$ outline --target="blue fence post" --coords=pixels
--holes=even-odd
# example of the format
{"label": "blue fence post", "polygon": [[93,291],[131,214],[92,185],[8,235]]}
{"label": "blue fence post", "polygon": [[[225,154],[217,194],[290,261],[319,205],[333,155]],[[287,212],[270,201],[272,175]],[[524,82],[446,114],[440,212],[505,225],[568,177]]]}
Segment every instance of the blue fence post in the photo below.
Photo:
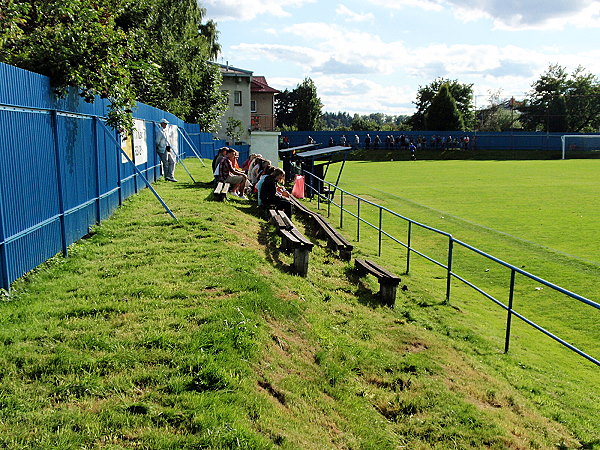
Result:
{"label": "blue fence post", "polygon": [[[122,184],[121,165],[121,152],[116,152],[116,160],[117,178],[118,198],[119,202],[119,206],[122,206],[123,202]],[[120,137],[119,133],[115,131],[114,133],[116,137],[115,138],[116,142],[118,142],[119,147],[121,150],[121,144]]]}
{"label": "blue fence post", "polygon": [[[343,227],[343,220],[344,202],[344,195],[343,191],[340,191],[340,229],[344,228]],[[331,203],[331,200],[328,202]]]}
{"label": "blue fence post", "polygon": [[453,250],[453,243],[454,241],[451,235],[449,238],[448,254],[447,273],[447,281],[446,298],[445,302],[447,303],[450,301],[451,283],[452,272]]}
{"label": "blue fence post", "polygon": [[516,273],[514,269],[511,269],[511,275],[509,295],[509,300],[507,317],[507,321],[505,341],[505,345],[504,354],[508,353],[509,349],[510,336],[511,332],[511,326],[514,294],[515,276]]}
{"label": "blue fence post", "polygon": [[410,270],[410,266],[411,248],[412,227],[412,222],[408,220],[408,230],[407,235],[408,233],[407,240],[407,259],[406,274],[408,274]]}
{"label": "blue fence post", "polygon": [[5,239],[6,239],[5,231],[6,229],[3,200],[2,191],[2,184],[0,184],[0,268],[2,279],[2,288],[10,291],[10,277],[8,261],[8,257]]}
{"label": "blue fence post", "polygon": [[93,120],[93,128],[92,132],[94,145],[94,151],[96,174],[96,187],[95,191],[96,201],[95,203],[96,207],[96,222],[98,225],[101,221],[100,188],[100,164],[99,149],[98,140],[97,125],[98,117],[94,115]]}
{"label": "blue fence post", "polygon": [[380,206],[379,211],[379,221],[378,240],[378,256],[381,256],[382,252],[382,218],[383,210]]}
{"label": "blue fence post", "polygon": [[361,219],[360,215],[361,209],[361,200],[359,196],[358,200],[357,209],[357,242],[360,242],[360,225]]}
{"label": "blue fence post", "polygon": [[56,175],[58,196],[59,218],[61,237],[62,252],[64,257],[68,256],[68,250],[66,237],[65,214],[64,202],[63,179],[62,181],[63,172],[61,169],[61,162],[59,141],[58,132],[58,115],[57,110],[52,110],[51,115],[54,145],[54,149],[56,168]]}

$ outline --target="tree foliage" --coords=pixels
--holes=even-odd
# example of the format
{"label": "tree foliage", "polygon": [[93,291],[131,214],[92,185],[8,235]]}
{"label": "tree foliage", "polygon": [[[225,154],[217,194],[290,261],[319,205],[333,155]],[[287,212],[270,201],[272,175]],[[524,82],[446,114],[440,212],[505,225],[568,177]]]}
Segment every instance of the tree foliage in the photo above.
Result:
{"label": "tree foliage", "polygon": [[526,130],[583,132],[596,131],[600,126],[600,83],[597,77],[585,71],[584,67],[578,67],[572,74],[568,74],[565,68],[557,64],[553,64],[533,83],[532,88],[527,97],[519,109],[522,113],[522,121]]}
{"label": "tree foliage", "polygon": [[352,116],[346,112],[338,112],[336,113],[326,112],[322,114],[323,128],[327,130],[349,131],[353,130],[357,131],[362,130],[383,130],[390,131],[406,129],[404,122],[408,116],[398,115],[387,115],[382,113],[360,114],[355,114]]}
{"label": "tree foliage", "polygon": [[522,129],[522,125],[519,120],[520,116],[520,112],[516,109],[518,102],[512,97],[508,99],[501,97],[502,89],[490,93],[489,101],[489,105],[477,111],[477,125],[476,130],[480,131],[497,132],[509,131],[518,129]]}
{"label": "tree foliage", "polygon": [[437,78],[428,85],[419,87],[415,103],[417,110],[407,121],[413,130],[421,130],[425,129],[425,115],[429,108],[434,98],[439,92],[443,85],[447,85],[449,91],[456,104],[464,123],[465,129],[470,130],[475,126],[475,116],[473,104],[473,84],[466,84],[460,83],[456,80],[449,80],[442,78]]}
{"label": "tree foliage", "polygon": [[448,84],[444,83],[440,88],[439,92],[434,96],[425,114],[425,130],[454,131],[464,130],[464,123],[456,102],[451,93]]}
{"label": "tree foliage", "polygon": [[297,127],[298,131],[304,131],[321,130],[321,114],[322,104],[317,94],[317,90],[313,80],[307,77],[302,83],[298,85],[296,89],[297,95],[296,107],[297,117]]}
{"label": "tree foliage", "polygon": [[93,0],[0,0],[4,4],[0,16],[2,27],[0,34],[0,61],[49,76],[58,95],[64,95],[69,88],[77,88],[86,101],[93,101],[96,95],[110,99],[109,122],[112,126],[129,128],[131,124],[131,113],[136,100],[164,109],[191,122],[203,124],[205,128],[210,128],[226,105],[219,88],[220,76],[217,68],[206,62],[218,52],[216,27],[212,23],[201,24],[205,11],[193,0],[115,0],[100,2]]}
{"label": "tree foliage", "polygon": [[275,95],[275,114],[277,118],[277,123],[279,127],[288,129],[295,128],[297,123],[297,112],[296,108],[297,100],[297,93],[295,89],[291,91],[286,89]]}

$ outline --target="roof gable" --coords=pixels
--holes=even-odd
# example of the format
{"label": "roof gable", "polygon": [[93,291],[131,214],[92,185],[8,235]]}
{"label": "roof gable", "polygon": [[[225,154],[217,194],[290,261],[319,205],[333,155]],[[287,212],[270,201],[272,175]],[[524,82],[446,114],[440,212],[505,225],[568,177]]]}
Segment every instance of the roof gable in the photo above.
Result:
{"label": "roof gable", "polygon": [[269,86],[264,76],[253,76],[251,84],[251,93],[278,93],[281,92]]}

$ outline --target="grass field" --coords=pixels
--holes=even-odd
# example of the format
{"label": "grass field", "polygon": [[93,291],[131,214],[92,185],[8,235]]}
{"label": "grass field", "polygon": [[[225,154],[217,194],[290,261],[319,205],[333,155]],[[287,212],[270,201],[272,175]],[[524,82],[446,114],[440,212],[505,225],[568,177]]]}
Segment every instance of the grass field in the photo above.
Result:
{"label": "grass field", "polygon": [[[565,161],[487,161],[347,162],[339,185],[345,190],[388,208],[409,218],[452,234],[456,238],[514,265],[596,302],[600,302],[600,247],[597,236],[600,220],[600,160],[569,160]],[[515,310],[596,358],[600,357],[600,311],[557,293],[521,276],[516,277]],[[590,388],[581,390],[579,403],[582,408],[590,407],[598,413],[600,376],[596,367],[519,321],[513,322],[511,352],[521,358],[521,364],[536,367],[540,374],[560,378],[563,371],[571,381],[556,390],[557,399],[579,381]],[[455,281],[453,286],[451,303],[460,309],[462,317],[456,319],[477,334],[495,342],[499,351],[503,348],[505,313],[482,295]],[[469,251],[459,250],[455,247],[453,270],[505,303],[508,303],[509,270]],[[419,286],[427,278],[432,283],[422,289],[441,301],[445,294],[445,271],[413,254],[410,279]],[[412,247],[446,264],[447,240],[425,230],[413,234]],[[381,259],[402,272],[406,263],[406,250],[384,237]],[[406,222],[384,214],[384,230],[406,243]],[[371,245],[371,252],[377,252],[376,231],[361,225],[361,245]],[[372,223],[377,223],[377,210],[362,205],[361,216]],[[346,213],[344,229],[354,235],[357,221]],[[343,204],[356,214],[356,201],[346,196]],[[337,223],[340,213],[332,206],[329,218]],[[334,180],[337,173],[331,171],[327,179]],[[589,398],[597,399],[592,406]],[[519,377],[515,372],[507,377]]]}
{"label": "grass field", "polygon": [[[140,448],[163,449],[198,448],[341,448],[389,449],[406,448],[594,448],[600,444],[598,368],[518,323],[509,354],[502,354],[504,313],[466,288],[454,284],[451,304],[444,304],[445,279],[443,271],[415,258],[409,275],[404,276],[394,309],[379,306],[376,296],[377,282],[370,277],[357,279],[350,264],[339,260],[317,239],[306,279],[290,274],[291,257],[280,252],[272,228],[259,218],[254,203],[235,199],[222,203],[211,201],[211,170],[192,160],[186,163],[200,184],[192,184],[178,168],[179,183],[157,182],[155,187],[180,220],[173,221],[147,189],[127,200],[111,219],[94,228],[89,237],[70,247],[69,258],[57,256],[14,283],[11,293],[0,296],[0,448]],[[518,305],[547,319],[549,324],[594,350],[598,321],[568,309],[572,323],[561,325],[563,312],[550,303],[534,286],[519,284]],[[450,224],[461,238],[479,237],[478,245],[489,243],[500,250],[514,239],[458,218],[443,218],[421,199],[405,201],[405,207],[440,226]],[[516,239],[517,257],[552,276],[555,267],[533,257],[549,250]],[[472,271],[493,291],[504,276],[495,269],[477,271],[478,263],[465,258],[459,270]],[[387,241],[381,260],[399,274],[404,269],[403,252]],[[592,263],[576,258],[565,270],[565,255],[552,253],[574,282],[586,266],[596,278]],[[356,257],[374,257],[378,241],[365,230],[355,248]],[[426,234],[415,236],[415,243],[443,256],[443,245]],[[371,189],[362,193],[392,205],[399,197]],[[356,170],[356,189],[361,186],[360,172],[380,166],[351,164],[345,176]],[[342,231],[354,240],[353,222],[347,220]],[[591,335],[583,332],[591,321]],[[301,220],[295,223],[306,233]]]}

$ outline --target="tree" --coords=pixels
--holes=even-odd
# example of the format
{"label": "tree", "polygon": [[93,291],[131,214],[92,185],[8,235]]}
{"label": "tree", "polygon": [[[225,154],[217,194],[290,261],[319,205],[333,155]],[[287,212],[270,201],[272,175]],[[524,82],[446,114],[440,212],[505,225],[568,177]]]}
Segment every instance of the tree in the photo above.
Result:
{"label": "tree", "polygon": [[312,79],[306,77],[302,83],[298,85],[296,89],[297,95],[296,109],[297,117],[297,127],[298,131],[307,131],[320,130],[321,126],[321,114],[322,104],[318,96],[316,87]]}
{"label": "tree", "polygon": [[417,110],[407,121],[408,125],[414,130],[420,130],[425,129],[425,114],[429,107],[433,99],[438,93],[444,84],[448,85],[449,92],[452,96],[463,119],[466,129],[472,129],[475,124],[475,117],[473,105],[473,84],[461,84],[456,80],[450,80],[438,78],[426,86],[419,87],[415,103]]}
{"label": "tree", "polygon": [[430,105],[425,114],[425,130],[452,131],[464,130],[464,123],[461,114],[451,93],[448,84],[444,83],[437,94],[433,98]]}
{"label": "tree", "polygon": [[49,76],[57,95],[64,95],[69,88],[75,88],[86,101],[93,102],[96,95],[110,100],[109,123],[116,128],[130,128],[132,124],[131,115],[136,100],[164,109],[189,121],[206,121],[203,116],[207,115],[211,124],[226,107],[219,88],[218,69],[206,64],[217,47],[217,33],[210,23],[203,29],[201,20],[205,13],[195,0],[114,0],[102,2],[95,0],[1,0],[3,5],[0,14],[0,61]]}
{"label": "tree", "polygon": [[277,120],[278,127],[288,127],[286,128],[296,127],[297,121],[297,112],[296,108],[297,98],[297,94],[296,90],[290,91],[286,89],[275,95],[275,103],[274,107]]}
{"label": "tree", "polygon": [[[597,77],[590,73],[586,73],[584,68],[578,67],[572,74],[568,74],[565,68],[557,64],[551,64],[546,71],[532,84],[532,88],[525,101],[519,108],[522,113],[522,119],[525,129],[533,131],[560,131],[577,132],[596,131],[600,126],[600,83]],[[556,121],[565,122],[560,124]],[[565,118],[560,118],[561,114]]]}
{"label": "tree", "polygon": [[226,134],[231,138],[231,142],[234,144],[240,140],[242,133],[242,128],[243,124],[242,121],[233,117],[227,117]]}
{"label": "tree", "polygon": [[562,94],[551,99],[548,106],[548,132],[564,132],[568,131],[567,114],[567,110],[565,98]]}
{"label": "tree", "polygon": [[362,116],[355,114],[353,119],[351,123],[351,131],[360,131],[375,130],[378,128],[377,123],[372,120],[367,119],[366,116]]}
{"label": "tree", "polygon": [[477,111],[477,120],[478,124],[477,131],[484,131],[497,132],[508,131],[516,129],[521,129],[522,125],[519,121],[520,113],[514,109],[518,103],[514,98],[506,99],[501,99],[502,89],[490,93],[489,102],[488,106]]}

